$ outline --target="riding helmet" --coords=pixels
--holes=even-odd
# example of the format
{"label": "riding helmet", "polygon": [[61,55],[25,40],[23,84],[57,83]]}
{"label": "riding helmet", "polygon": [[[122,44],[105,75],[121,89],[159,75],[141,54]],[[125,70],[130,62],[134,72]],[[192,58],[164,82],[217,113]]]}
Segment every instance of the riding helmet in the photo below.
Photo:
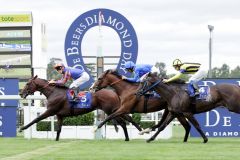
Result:
{"label": "riding helmet", "polygon": [[181,66],[182,64],[182,63],[179,59],[175,59],[173,62],[173,66]]}
{"label": "riding helmet", "polygon": [[125,64],[125,68],[128,69],[133,69],[135,67],[135,63],[131,61],[127,61]]}

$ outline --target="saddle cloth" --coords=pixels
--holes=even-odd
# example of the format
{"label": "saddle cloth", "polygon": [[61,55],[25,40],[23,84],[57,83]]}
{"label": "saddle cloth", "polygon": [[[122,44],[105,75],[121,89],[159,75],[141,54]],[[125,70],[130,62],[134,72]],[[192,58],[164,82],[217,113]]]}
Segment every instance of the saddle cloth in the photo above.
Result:
{"label": "saddle cloth", "polygon": [[89,92],[79,92],[77,96],[78,96],[78,100],[77,101],[73,101],[71,96],[72,94],[72,90],[68,90],[67,92],[67,96],[68,100],[72,107],[77,108],[91,108],[92,96],[93,95]]}
{"label": "saddle cloth", "polygon": [[209,98],[210,94],[210,87],[209,86],[199,85],[199,95],[195,98],[202,100],[207,100]]}

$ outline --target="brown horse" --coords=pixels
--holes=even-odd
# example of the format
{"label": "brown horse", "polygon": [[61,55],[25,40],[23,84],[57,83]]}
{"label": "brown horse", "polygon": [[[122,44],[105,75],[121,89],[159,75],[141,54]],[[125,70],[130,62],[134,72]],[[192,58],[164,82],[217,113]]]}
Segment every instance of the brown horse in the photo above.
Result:
{"label": "brown horse", "polygon": [[[94,110],[99,109],[103,110],[106,114],[110,114],[117,110],[120,104],[120,100],[116,93],[110,90],[102,90],[95,93],[92,93],[92,97],[91,108],[75,108],[71,106],[67,98],[66,91],[67,93],[68,88],[64,86],[60,87],[49,85],[47,80],[41,79],[36,76],[29,80],[19,95],[23,98],[25,98],[29,95],[32,94],[36,91],[40,92],[46,96],[48,102],[46,111],[31,122],[25,126],[21,127],[20,130],[21,131],[26,129],[32,125],[50,116],[56,115],[57,117],[58,126],[56,140],[58,140],[61,132],[62,125],[64,117],[72,116],[81,115],[88,113]],[[124,115],[124,116],[113,119],[123,128],[125,136],[125,141],[129,141],[128,133],[127,131],[125,119],[130,122],[141,132],[141,129],[132,119],[129,115]]]}
{"label": "brown horse", "polygon": [[[97,89],[101,89],[110,86],[115,89],[115,90],[121,99],[121,107],[115,112],[106,118],[102,123],[98,125],[98,128],[100,128],[109,120],[118,116],[124,115],[125,114],[137,112],[140,113],[146,113],[158,111],[164,109],[165,109],[164,113],[159,125],[153,127],[152,130],[159,127],[168,114],[167,103],[167,101],[162,98],[157,97],[155,98],[150,98],[146,103],[146,101],[143,96],[138,98],[135,94],[137,91],[139,87],[139,83],[132,83],[128,81],[122,80],[122,76],[118,74],[115,70],[107,70],[101,75],[100,75],[98,79],[94,84],[92,88]],[[176,116],[185,129],[186,133],[185,131],[184,142],[186,142],[187,141],[190,129],[190,126],[183,115],[180,114]],[[204,142],[207,141],[207,138],[203,133],[195,121],[196,121],[194,117],[193,117],[191,121],[196,128],[200,133],[202,136],[204,140]],[[146,110],[143,106],[147,106]]]}
{"label": "brown horse", "polygon": [[240,87],[236,85],[232,84],[218,84],[210,87],[210,96],[206,100],[194,99],[190,98],[186,91],[182,89],[182,85],[172,84],[165,84],[154,74],[149,73],[146,79],[149,84],[147,85],[154,85],[153,89],[157,92],[167,101],[168,105],[169,113],[167,117],[163,123],[158,129],[158,130],[148,141],[154,140],[159,133],[163,130],[165,126],[171,122],[178,114],[182,114],[187,117],[191,117],[196,114],[209,111],[217,107],[222,106],[226,107],[230,112],[240,113],[240,99],[239,101],[240,93]]}

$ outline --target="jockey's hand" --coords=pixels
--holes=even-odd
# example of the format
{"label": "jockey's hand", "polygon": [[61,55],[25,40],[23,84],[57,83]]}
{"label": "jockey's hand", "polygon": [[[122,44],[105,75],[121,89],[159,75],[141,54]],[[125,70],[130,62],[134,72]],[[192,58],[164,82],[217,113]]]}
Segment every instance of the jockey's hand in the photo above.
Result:
{"label": "jockey's hand", "polygon": [[167,79],[163,79],[162,81],[163,83],[167,83],[169,81]]}
{"label": "jockey's hand", "polygon": [[128,78],[126,76],[122,76],[123,81],[124,80]]}
{"label": "jockey's hand", "polygon": [[53,80],[51,80],[47,83],[51,84],[55,84],[56,82],[56,81],[52,79]]}

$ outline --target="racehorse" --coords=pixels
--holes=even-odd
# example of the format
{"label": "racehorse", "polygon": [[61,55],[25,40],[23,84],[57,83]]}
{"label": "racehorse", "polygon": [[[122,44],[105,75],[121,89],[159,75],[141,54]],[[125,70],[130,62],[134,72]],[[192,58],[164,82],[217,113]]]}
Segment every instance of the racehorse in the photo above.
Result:
{"label": "racehorse", "polygon": [[[145,96],[142,96],[138,98],[135,94],[137,91],[139,87],[139,83],[134,83],[124,80],[122,80],[122,76],[118,74],[119,73],[115,70],[108,70],[103,73],[103,74],[99,76],[97,81],[96,81],[92,87],[93,89],[97,89],[97,90],[110,86],[115,89],[115,90],[121,99],[121,107],[116,111],[105,119],[102,123],[99,124],[97,128],[101,128],[107,121],[118,116],[124,115],[125,114],[137,112],[140,113],[146,113],[158,111],[164,109],[165,109],[161,120],[158,125],[155,126],[151,129],[154,130],[154,128],[158,128],[164,120],[168,114],[167,101],[162,98],[157,97],[155,98],[149,98],[147,102],[144,97]],[[185,130],[184,142],[186,142],[188,138],[191,126],[189,124],[186,120],[184,116],[178,113],[177,117],[179,121],[183,126]],[[191,121],[198,131],[199,131],[203,138],[205,143],[207,140],[207,138],[203,133],[195,121],[196,121],[194,117],[192,117]],[[147,105],[147,108],[143,107]]]}
{"label": "racehorse", "polygon": [[[64,86],[57,86],[49,85],[47,80],[41,79],[36,76],[29,80],[19,95],[23,98],[26,98],[27,96],[32,94],[36,91],[40,92],[46,96],[48,102],[46,111],[31,122],[25,126],[21,127],[20,130],[21,131],[26,129],[32,125],[50,116],[57,115],[57,122],[58,126],[57,131],[56,141],[58,142],[61,131],[63,121],[64,117],[72,116],[81,115],[88,113],[94,110],[99,109],[103,110],[107,114],[113,113],[116,109],[117,110],[120,104],[120,100],[116,93],[110,90],[103,90],[93,93],[92,92],[92,97],[91,108],[74,108],[74,106],[71,106],[68,100],[67,95],[68,88]],[[125,119],[130,122],[141,132],[141,129],[132,119],[129,115],[124,115],[124,116],[113,119],[123,128],[125,136],[125,141],[129,141],[128,133],[127,131]]]}
{"label": "racehorse", "polygon": [[218,84],[210,87],[210,92],[206,100],[196,99],[190,98],[187,92],[183,89],[181,85],[173,84],[167,84],[163,83],[161,79],[158,78],[156,74],[149,73],[146,79],[149,86],[154,85],[152,89],[159,93],[167,102],[168,104],[169,113],[163,124],[159,127],[157,132],[148,140],[149,142],[155,139],[158,134],[163,130],[165,126],[173,120],[175,116],[181,113],[187,117],[196,114],[209,111],[217,107],[222,106],[226,107],[230,112],[240,113],[240,88],[238,85],[230,84]]}

